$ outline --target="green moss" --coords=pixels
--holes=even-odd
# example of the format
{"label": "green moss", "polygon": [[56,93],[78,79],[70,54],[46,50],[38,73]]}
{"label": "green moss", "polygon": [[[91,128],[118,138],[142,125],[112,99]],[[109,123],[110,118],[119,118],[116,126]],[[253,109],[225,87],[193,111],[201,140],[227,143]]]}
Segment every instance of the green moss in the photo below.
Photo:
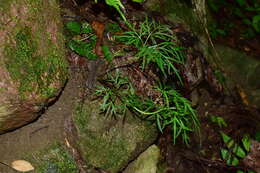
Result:
{"label": "green moss", "polygon": [[83,153],[83,157],[88,159],[88,163],[97,167],[114,172],[117,172],[118,170],[128,157],[130,153],[127,150],[128,142],[124,139],[114,133],[107,132],[107,134],[101,135],[99,130],[95,131],[92,127],[94,127],[95,122],[91,121],[89,109],[81,105],[77,105],[76,112],[75,121],[77,126],[80,131],[81,136],[78,142],[80,148],[84,148]]}
{"label": "green moss", "polygon": [[119,171],[126,166],[128,162],[134,158],[140,152],[149,145],[156,135],[156,127],[134,118],[132,114],[127,114],[125,119],[125,123],[122,123],[123,117],[116,120],[110,117],[106,117],[99,113],[98,105],[101,103],[97,101],[82,105],[77,105],[75,113],[73,117],[76,126],[78,131],[79,136],[79,140],[77,142],[79,148],[83,154],[83,157],[90,165],[104,169],[114,173]]}
{"label": "green moss", "polygon": [[35,168],[35,172],[40,173],[78,173],[77,165],[76,164],[72,157],[65,149],[62,145],[58,143],[54,143],[48,147],[31,155],[27,156],[26,160],[28,159],[33,165]]}
{"label": "green moss", "polygon": [[75,112],[76,116],[75,114],[74,118],[76,125],[78,128],[80,132],[84,132],[85,130],[86,125],[85,127],[85,125],[87,122],[86,110],[84,108],[83,110],[83,105],[81,104],[77,104],[76,107]]}
{"label": "green moss", "polygon": [[[78,142],[79,147],[83,150],[83,157],[89,159],[86,161],[90,164],[100,168],[114,172],[117,172],[118,170],[129,156],[130,153],[127,151],[127,147],[128,143],[125,139],[121,138],[120,135],[116,135],[116,133],[112,133],[108,131],[107,134],[102,135],[99,128],[94,129],[96,124],[91,117],[90,109],[95,111],[99,109],[88,108],[81,105],[77,105],[75,118],[75,122],[80,132],[80,139]],[[97,120],[98,124],[101,120]],[[102,120],[105,117],[101,117]]]}
{"label": "green moss", "polygon": [[89,150],[84,150],[83,155],[84,158],[92,158],[88,160],[90,164],[112,172],[117,172],[118,168],[122,168],[122,165],[124,165],[126,160],[129,158],[129,153],[126,147],[128,145],[126,140],[125,142],[125,140],[115,136],[101,136],[97,134],[92,136],[92,135],[87,138],[87,140],[80,140],[79,144],[81,148],[88,146]]}
{"label": "green moss", "polygon": [[40,94],[43,97],[49,97],[53,95],[56,91],[56,87],[51,85],[57,81],[64,79],[66,75],[66,65],[64,61],[58,52],[53,46],[46,56],[41,55],[37,49],[39,48],[35,40],[29,27],[25,27],[17,31],[14,37],[15,44],[10,44],[5,47],[6,62],[6,67],[10,74],[11,78],[15,81],[19,82],[19,91],[22,97],[22,98],[26,98],[27,94],[34,93]]}
{"label": "green moss", "polygon": [[13,0],[0,0],[0,10],[2,10],[7,9],[10,5],[12,2],[13,4]]}

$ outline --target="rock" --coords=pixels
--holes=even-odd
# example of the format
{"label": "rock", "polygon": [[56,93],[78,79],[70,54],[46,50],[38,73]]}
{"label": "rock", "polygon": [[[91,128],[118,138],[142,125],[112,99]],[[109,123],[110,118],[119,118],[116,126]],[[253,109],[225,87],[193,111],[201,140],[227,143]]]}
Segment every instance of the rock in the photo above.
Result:
{"label": "rock", "polygon": [[67,65],[64,54],[64,39],[61,30],[62,25],[59,12],[58,4],[53,0],[11,0],[7,1],[1,1],[0,6],[0,93],[0,134],[24,125],[34,120],[38,117],[40,111],[57,97],[65,83],[67,76]]}
{"label": "rock", "polygon": [[128,163],[139,155],[143,151],[154,142],[158,135],[157,128],[155,124],[147,121],[143,121],[136,117],[132,114],[128,113],[124,116],[115,118],[113,117],[106,117],[102,114],[99,113],[99,106],[100,102],[96,101],[91,102],[87,102],[83,105],[77,107],[76,112],[73,116],[74,124],[76,127],[78,135],[77,144],[77,148],[82,154],[83,158],[86,162],[86,163],[98,168],[108,171],[112,173],[116,173],[120,171],[127,166]]}
{"label": "rock", "polygon": [[228,88],[232,91],[236,91],[238,90],[234,88],[237,88],[239,89],[240,94],[245,93],[245,95],[244,102],[250,105],[255,107],[260,108],[260,82],[259,78],[260,74],[260,61],[251,57],[240,51],[224,46],[220,45],[216,45],[215,47],[220,56],[220,60],[222,68],[225,70],[226,74],[226,80]]}
{"label": "rock", "polygon": [[159,148],[155,145],[153,145],[151,146],[139,156],[136,160],[129,164],[127,168],[122,172],[124,173],[156,173],[157,171],[157,164],[159,160],[160,152]]}
{"label": "rock", "polygon": [[160,11],[160,0],[147,0],[146,2],[145,0],[144,6],[145,8],[150,10],[151,11]]}

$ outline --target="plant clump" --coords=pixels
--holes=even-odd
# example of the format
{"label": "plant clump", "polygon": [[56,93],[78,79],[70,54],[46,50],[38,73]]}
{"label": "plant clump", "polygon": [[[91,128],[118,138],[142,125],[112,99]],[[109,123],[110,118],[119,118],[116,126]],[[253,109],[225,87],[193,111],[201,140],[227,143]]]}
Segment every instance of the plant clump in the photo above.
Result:
{"label": "plant clump", "polygon": [[[174,86],[169,86],[159,79],[153,82],[153,86],[150,87],[151,93],[158,93],[159,98],[151,97],[146,94],[137,94],[136,87],[132,80],[118,70],[113,72],[116,68],[112,68],[104,76],[99,78],[100,85],[97,86],[94,94],[96,98],[101,98],[100,112],[107,116],[116,118],[121,115],[126,115],[127,110],[133,112],[138,115],[143,119],[148,120],[155,121],[159,130],[162,132],[168,125],[172,127],[173,135],[173,142],[176,142],[177,137],[181,136],[185,144],[189,144],[189,133],[193,131],[198,131],[199,127],[199,122],[196,116],[196,111],[191,107],[190,102],[179,93]],[[176,37],[170,27],[159,23],[146,17],[145,20],[136,26],[128,24],[130,31],[123,31],[117,24],[108,24],[105,30],[108,34],[108,40],[113,43],[109,45],[103,44],[100,45],[104,56],[107,61],[115,66],[117,60],[128,56],[129,49],[133,51],[134,55],[127,59],[123,64],[133,63],[138,64],[137,68],[144,73],[151,67],[155,67],[157,75],[162,75],[166,78],[170,76],[176,76],[178,80],[176,83],[182,85],[182,78],[177,67],[185,64],[184,49],[179,45]],[[78,23],[73,23],[69,22],[66,26],[71,32],[81,36],[78,40],[71,40],[75,43],[85,45],[89,45],[93,37],[93,31],[90,26],[86,24],[88,32],[83,32],[83,25]],[[91,47],[83,46],[78,49],[69,41],[68,45],[75,53],[92,60],[89,55],[81,52],[93,53],[94,46]],[[115,45],[122,47],[120,51],[116,51]]]}
{"label": "plant clump", "polygon": [[107,80],[102,81],[102,85],[98,86],[95,92],[95,96],[102,98],[102,102],[100,105],[100,112],[105,114],[107,116],[111,116],[115,117],[121,115],[125,115],[126,111],[129,110],[140,116],[141,114],[141,118],[147,120],[156,121],[158,129],[162,132],[165,127],[169,125],[172,127],[173,135],[173,142],[176,142],[177,137],[181,136],[185,144],[189,144],[189,138],[188,134],[193,131],[193,128],[198,131],[199,127],[199,122],[196,116],[196,112],[191,106],[189,101],[185,98],[180,95],[176,90],[165,87],[163,88],[162,86],[156,89],[162,94],[162,103],[157,104],[149,98],[143,98],[135,94],[135,91],[128,79],[126,77],[122,77],[119,73],[116,73],[114,77],[110,75]]}
{"label": "plant clump", "polygon": [[181,82],[181,77],[175,65],[183,65],[185,61],[182,50],[184,50],[178,44],[177,39],[169,27],[169,26],[158,23],[153,20],[149,20],[146,18],[144,22],[141,23],[139,27],[136,28],[132,26],[131,31],[127,31],[120,35],[116,35],[116,39],[121,42],[127,45],[132,45],[138,49],[136,56],[142,63],[142,69],[143,69],[150,64],[154,63],[160,70],[165,76],[175,74]]}

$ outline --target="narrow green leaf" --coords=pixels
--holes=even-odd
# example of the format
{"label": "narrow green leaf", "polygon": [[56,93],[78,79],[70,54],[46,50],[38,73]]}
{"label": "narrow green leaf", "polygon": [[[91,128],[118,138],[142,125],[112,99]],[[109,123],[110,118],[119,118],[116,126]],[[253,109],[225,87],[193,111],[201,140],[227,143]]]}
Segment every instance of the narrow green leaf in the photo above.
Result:
{"label": "narrow green leaf", "polygon": [[229,154],[228,150],[221,148],[220,150],[222,159],[225,160],[227,160],[230,154]]}
{"label": "narrow green leaf", "polygon": [[237,170],[237,172],[235,173],[243,173],[245,172],[241,170]]}
{"label": "narrow green leaf", "polygon": [[231,138],[223,132],[221,131],[220,133],[223,141],[226,145],[231,139]]}
{"label": "narrow green leaf", "polygon": [[250,139],[248,135],[246,135],[242,138],[242,142],[243,146],[247,152],[249,152],[251,143]]}
{"label": "narrow green leaf", "polygon": [[227,163],[230,163],[227,165],[237,166],[239,163],[239,161],[237,157],[234,156],[232,157],[228,160],[227,159]]}
{"label": "narrow green leaf", "polygon": [[252,20],[252,24],[254,28],[256,31],[256,32],[260,32],[260,15],[255,15],[257,16],[254,16]]}
{"label": "narrow green leaf", "polygon": [[157,113],[156,118],[158,128],[162,134],[163,130],[161,126],[160,117]]}
{"label": "narrow green leaf", "polygon": [[89,23],[85,22],[83,23],[82,24],[81,33],[89,34],[87,33],[93,33],[93,30]]}
{"label": "narrow green leaf", "polygon": [[244,150],[237,144],[236,143],[232,150],[233,153],[237,156],[241,158],[247,157],[246,156],[246,154]]}
{"label": "narrow green leaf", "polygon": [[145,1],[143,0],[133,0],[131,1],[141,3]]}
{"label": "narrow green leaf", "polygon": [[76,53],[89,59],[96,59],[97,57],[97,56],[93,51],[93,47],[92,43],[88,43],[79,41],[72,40],[68,42],[68,47],[73,51]]}
{"label": "narrow green leaf", "polygon": [[101,47],[106,60],[110,62],[113,60],[113,56],[108,46],[106,45],[105,45],[101,46]]}

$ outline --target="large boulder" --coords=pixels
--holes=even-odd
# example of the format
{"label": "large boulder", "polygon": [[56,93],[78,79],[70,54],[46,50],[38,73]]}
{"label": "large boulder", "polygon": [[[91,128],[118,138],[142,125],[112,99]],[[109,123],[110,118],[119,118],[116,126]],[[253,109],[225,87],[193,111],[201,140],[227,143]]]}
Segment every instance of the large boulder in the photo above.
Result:
{"label": "large boulder", "polygon": [[158,134],[156,125],[154,123],[142,120],[135,116],[129,112],[125,116],[117,117],[116,119],[113,117],[107,117],[99,113],[99,106],[100,102],[97,100],[90,102],[88,101],[84,104],[80,106],[77,106],[76,112],[73,117],[75,127],[76,126],[78,138],[76,142],[77,147],[79,151],[82,155],[84,160],[93,167],[100,168],[104,170],[108,171],[112,173],[116,173],[120,171],[127,166],[127,164],[135,158],[153,143],[157,137]]}
{"label": "large boulder", "polygon": [[236,91],[240,92],[240,94],[245,104],[259,108],[260,108],[260,82],[259,78],[260,74],[260,61],[257,59],[249,56],[245,54],[245,53],[238,50],[221,45],[215,45],[216,50],[219,54],[222,68],[225,70],[226,76],[226,80],[227,84],[231,91]]}
{"label": "large boulder", "polygon": [[0,134],[19,127],[36,119],[40,111],[57,97],[67,78],[67,65],[64,54],[64,40],[61,31],[62,24],[60,18],[58,5],[55,0],[2,0],[0,3]]}

